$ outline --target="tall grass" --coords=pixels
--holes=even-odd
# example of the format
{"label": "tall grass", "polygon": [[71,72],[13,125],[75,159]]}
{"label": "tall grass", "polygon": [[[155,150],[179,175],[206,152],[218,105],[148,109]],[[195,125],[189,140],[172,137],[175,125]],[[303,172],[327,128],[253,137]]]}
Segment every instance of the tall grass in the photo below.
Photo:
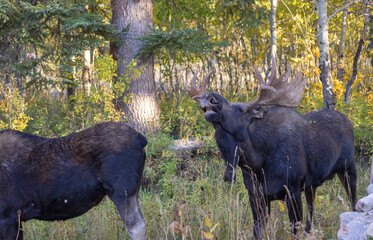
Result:
{"label": "tall grass", "polygon": [[[203,239],[202,229],[208,229],[203,220],[208,217],[213,225],[219,224],[212,233],[217,239],[231,240],[252,238],[253,221],[247,193],[243,183],[240,170],[238,171],[237,182],[233,185],[223,182],[224,167],[223,162],[211,138],[211,143],[199,152],[179,154],[163,146],[162,150],[157,149],[158,153],[149,155],[145,173],[144,185],[140,194],[141,205],[146,218],[148,239],[182,239],[181,234],[177,232],[173,234],[170,225],[175,221],[181,223],[186,230],[184,239]],[[119,239],[129,239],[129,236],[124,228],[114,204],[106,197],[99,205],[80,217],[65,221],[49,222],[32,220],[23,224],[25,239]],[[315,206],[314,223],[311,234],[305,235],[302,230],[299,239],[336,239],[339,226],[339,214],[349,210],[347,198],[344,190],[338,179],[334,178],[318,188]],[[265,239],[291,239],[291,225],[288,218],[286,206],[280,200],[271,203],[271,214],[265,232]],[[357,159],[358,179],[358,197],[364,196],[366,187],[369,180],[369,166]],[[148,151],[155,149],[153,144],[162,144],[151,138]],[[182,215],[178,214],[178,210],[181,205],[187,206]],[[173,164],[158,167],[164,163],[170,160]],[[150,176],[158,181],[147,180]],[[167,168],[171,168],[168,174]]]}

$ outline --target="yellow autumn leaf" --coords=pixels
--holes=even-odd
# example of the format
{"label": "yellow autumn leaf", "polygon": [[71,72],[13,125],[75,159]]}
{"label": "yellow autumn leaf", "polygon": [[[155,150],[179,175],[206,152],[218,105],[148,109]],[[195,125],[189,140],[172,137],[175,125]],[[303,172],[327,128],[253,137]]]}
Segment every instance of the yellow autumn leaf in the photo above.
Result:
{"label": "yellow autumn leaf", "polygon": [[206,215],[204,218],[204,225],[210,228],[212,224],[210,220]]}
{"label": "yellow autumn leaf", "polygon": [[280,211],[283,212],[285,209],[285,204],[282,202],[278,202]]}
{"label": "yellow autumn leaf", "polygon": [[206,232],[203,228],[202,231],[204,240],[212,240],[213,238],[213,234],[211,232],[207,231]]}
{"label": "yellow autumn leaf", "polygon": [[214,224],[216,225],[212,228],[211,228],[210,232],[213,232],[218,225],[220,223],[216,223],[218,224]]}
{"label": "yellow autumn leaf", "polygon": [[181,217],[183,216],[183,212],[184,212],[186,208],[186,204],[184,204],[180,206],[178,210],[178,216]]}

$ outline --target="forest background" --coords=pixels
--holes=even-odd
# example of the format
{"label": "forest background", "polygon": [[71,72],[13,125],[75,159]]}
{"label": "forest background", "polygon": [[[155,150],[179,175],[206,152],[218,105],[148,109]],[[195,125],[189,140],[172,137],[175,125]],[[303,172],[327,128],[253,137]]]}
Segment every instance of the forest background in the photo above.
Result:
{"label": "forest background", "polygon": [[[149,239],[249,239],[252,235],[252,219],[247,195],[240,176],[234,186],[223,182],[223,163],[213,138],[214,130],[204,119],[201,110],[186,94],[184,86],[186,80],[199,69],[201,77],[211,70],[215,70],[208,84],[208,90],[222,94],[230,101],[248,102],[257,96],[258,85],[253,73],[254,64],[267,78],[270,71],[270,55],[275,54],[278,74],[286,73],[290,62],[293,67],[292,74],[301,70],[308,84],[298,111],[303,113],[324,107],[323,84],[320,78],[320,31],[318,1],[283,0],[277,1],[207,0],[154,1],[151,22],[145,35],[135,39],[142,42],[141,48],[134,58],[120,63],[125,65],[123,72],[118,74],[118,59],[114,50],[122,44],[121,39],[132,32],[129,26],[118,30],[113,23],[113,1],[55,0],[36,1],[0,0],[0,129],[11,128],[47,137],[63,136],[104,121],[132,121],[117,101],[127,103],[138,96],[131,89],[132,83],[147,70],[141,56],[152,56],[150,63],[154,68],[154,90],[156,105],[160,107],[159,121],[149,123],[151,127],[139,128],[148,136],[147,160],[140,198],[148,224]],[[373,51],[373,4],[368,1],[330,1],[326,2],[328,14],[328,37],[331,84],[337,109],[350,117],[355,129],[355,149],[358,168],[358,197],[364,196],[369,177],[369,160],[373,153],[373,83],[372,79]],[[104,200],[102,204],[82,217],[68,221],[49,223],[31,220],[24,227],[26,239],[121,239],[128,236],[124,230],[119,216],[110,201]],[[348,210],[346,197],[338,180],[331,180],[319,189],[316,200],[314,230],[307,238],[322,239],[335,239],[339,226],[339,214]],[[266,233],[268,239],[289,239],[290,225],[284,205],[279,202],[272,205],[272,214]],[[169,148],[175,139],[186,139],[190,137],[203,138],[204,147],[194,152],[179,153]],[[138,108],[147,109],[150,105],[144,101]],[[277,21],[274,29],[272,22],[273,11]],[[345,91],[351,87],[348,100]],[[273,42],[273,30],[277,36]]]}

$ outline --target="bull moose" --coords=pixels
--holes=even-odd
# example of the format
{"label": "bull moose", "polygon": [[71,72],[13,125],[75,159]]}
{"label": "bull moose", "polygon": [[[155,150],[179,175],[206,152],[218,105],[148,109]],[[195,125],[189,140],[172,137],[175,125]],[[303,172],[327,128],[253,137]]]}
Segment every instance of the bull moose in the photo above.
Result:
{"label": "bull moose", "polygon": [[229,102],[220,95],[215,93],[206,93],[206,83],[210,74],[206,75],[202,82],[201,87],[197,86],[196,79],[198,72],[194,74],[190,89],[186,80],[186,88],[190,97],[196,101],[205,113],[205,119],[212,124],[215,129],[215,139],[227,166],[223,179],[234,183],[237,166],[241,168],[245,186],[248,191],[254,222],[254,236],[258,239],[263,238],[263,230],[267,217],[270,212],[270,201],[275,200],[282,200],[286,202],[289,218],[292,224],[292,233],[296,234],[297,230],[296,223],[301,222],[303,216],[302,209],[301,192],[304,191],[307,203],[307,214],[305,231],[310,232],[313,216],[313,204],[316,190],[326,179],[331,179],[337,174],[345,189],[353,210],[356,202],[356,171],[354,159],[354,136],[353,127],[348,118],[338,111],[326,108],[301,115],[295,109],[299,104],[303,94],[305,84],[300,71],[292,82],[288,82],[291,66],[285,77],[276,77],[276,63],[272,57],[272,72],[268,81],[264,82],[259,71],[255,67],[255,73],[260,85],[259,97],[250,103],[235,103]]}
{"label": "bull moose", "polygon": [[132,239],[146,240],[146,223],[140,206],[138,197],[145,161],[145,152],[144,148],[147,144],[146,138],[135,130],[124,123],[106,122],[94,126],[83,131],[59,138],[45,138],[14,130],[0,131],[0,240],[8,240],[23,239],[22,231],[20,230],[21,222],[33,219],[52,221],[57,220],[64,220],[81,215],[98,204],[107,194],[114,203]]}

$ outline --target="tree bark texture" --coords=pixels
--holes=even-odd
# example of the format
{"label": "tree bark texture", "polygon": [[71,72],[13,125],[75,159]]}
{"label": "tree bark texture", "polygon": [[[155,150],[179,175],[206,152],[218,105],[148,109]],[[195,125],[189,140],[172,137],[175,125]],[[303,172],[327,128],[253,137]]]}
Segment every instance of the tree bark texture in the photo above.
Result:
{"label": "tree bark texture", "polygon": [[[277,47],[277,28],[276,17],[276,13],[278,1],[276,0],[271,0],[271,4],[270,21],[270,29],[271,33],[270,44],[270,57],[274,56],[275,57],[276,57]],[[271,63],[269,66],[270,66],[271,69]]]}
{"label": "tree bark texture", "polygon": [[329,50],[328,27],[328,21],[326,0],[318,0],[319,27],[320,54],[320,79],[322,83],[323,87],[324,105],[326,108],[330,108],[335,109],[335,99],[333,89],[333,82],[331,70],[331,64]]}
{"label": "tree bark texture", "polygon": [[[347,23],[348,9],[344,9],[346,10],[343,10],[341,28],[341,33],[339,45],[338,54],[337,79],[342,82],[345,74],[345,47],[346,39],[347,27]],[[346,0],[346,5],[348,2],[348,0]]]}
{"label": "tree bark texture", "polygon": [[[153,23],[152,17],[153,7],[153,0],[111,0],[112,18],[112,22],[118,30],[122,30],[129,26],[129,33],[120,35],[121,44],[118,46],[111,44],[111,51],[114,60],[118,60],[116,73],[117,73],[116,81],[120,81],[124,75],[128,63],[135,59],[138,67],[144,67],[144,70],[140,76],[135,79],[130,76],[129,89],[125,91],[121,99],[116,100],[116,105],[117,109],[123,110],[128,118],[129,124],[138,130],[144,133],[150,131],[156,131],[159,127],[159,119],[160,111],[156,95],[156,90],[154,78],[154,64],[152,55],[142,56],[137,56],[142,46],[142,42],[136,38],[146,35]],[[132,96],[127,104],[124,103],[123,96],[131,96]]]}
{"label": "tree bark texture", "polygon": [[91,52],[89,48],[88,48],[83,51],[83,62],[82,79],[83,89],[87,95],[90,95],[90,92],[92,77],[91,56]]}
{"label": "tree bark texture", "polygon": [[271,62],[272,56],[275,57],[276,57],[277,47],[277,33],[276,16],[276,12],[277,8],[278,0],[271,0],[270,22],[270,31],[271,35],[270,40],[270,52],[267,63],[268,67],[268,70],[266,76],[266,78],[267,80],[270,73],[272,70],[272,66]]}
{"label": "tree bark texture", "polygon": [[349,97],[351,89],[351,87],[354,82],[354,81],[356,78],[358,70],[358,59],[359,59],[363,44],[364,44],[369,21],[370,19],[369,13],[369,9],[367,6],[365,14],[364,28],[358,44],[357,50],[354,57],[353,64],[353,71],[352,75],[350,79],[346,85],[345,99],[345,103],[348,103],[349,101]]}

